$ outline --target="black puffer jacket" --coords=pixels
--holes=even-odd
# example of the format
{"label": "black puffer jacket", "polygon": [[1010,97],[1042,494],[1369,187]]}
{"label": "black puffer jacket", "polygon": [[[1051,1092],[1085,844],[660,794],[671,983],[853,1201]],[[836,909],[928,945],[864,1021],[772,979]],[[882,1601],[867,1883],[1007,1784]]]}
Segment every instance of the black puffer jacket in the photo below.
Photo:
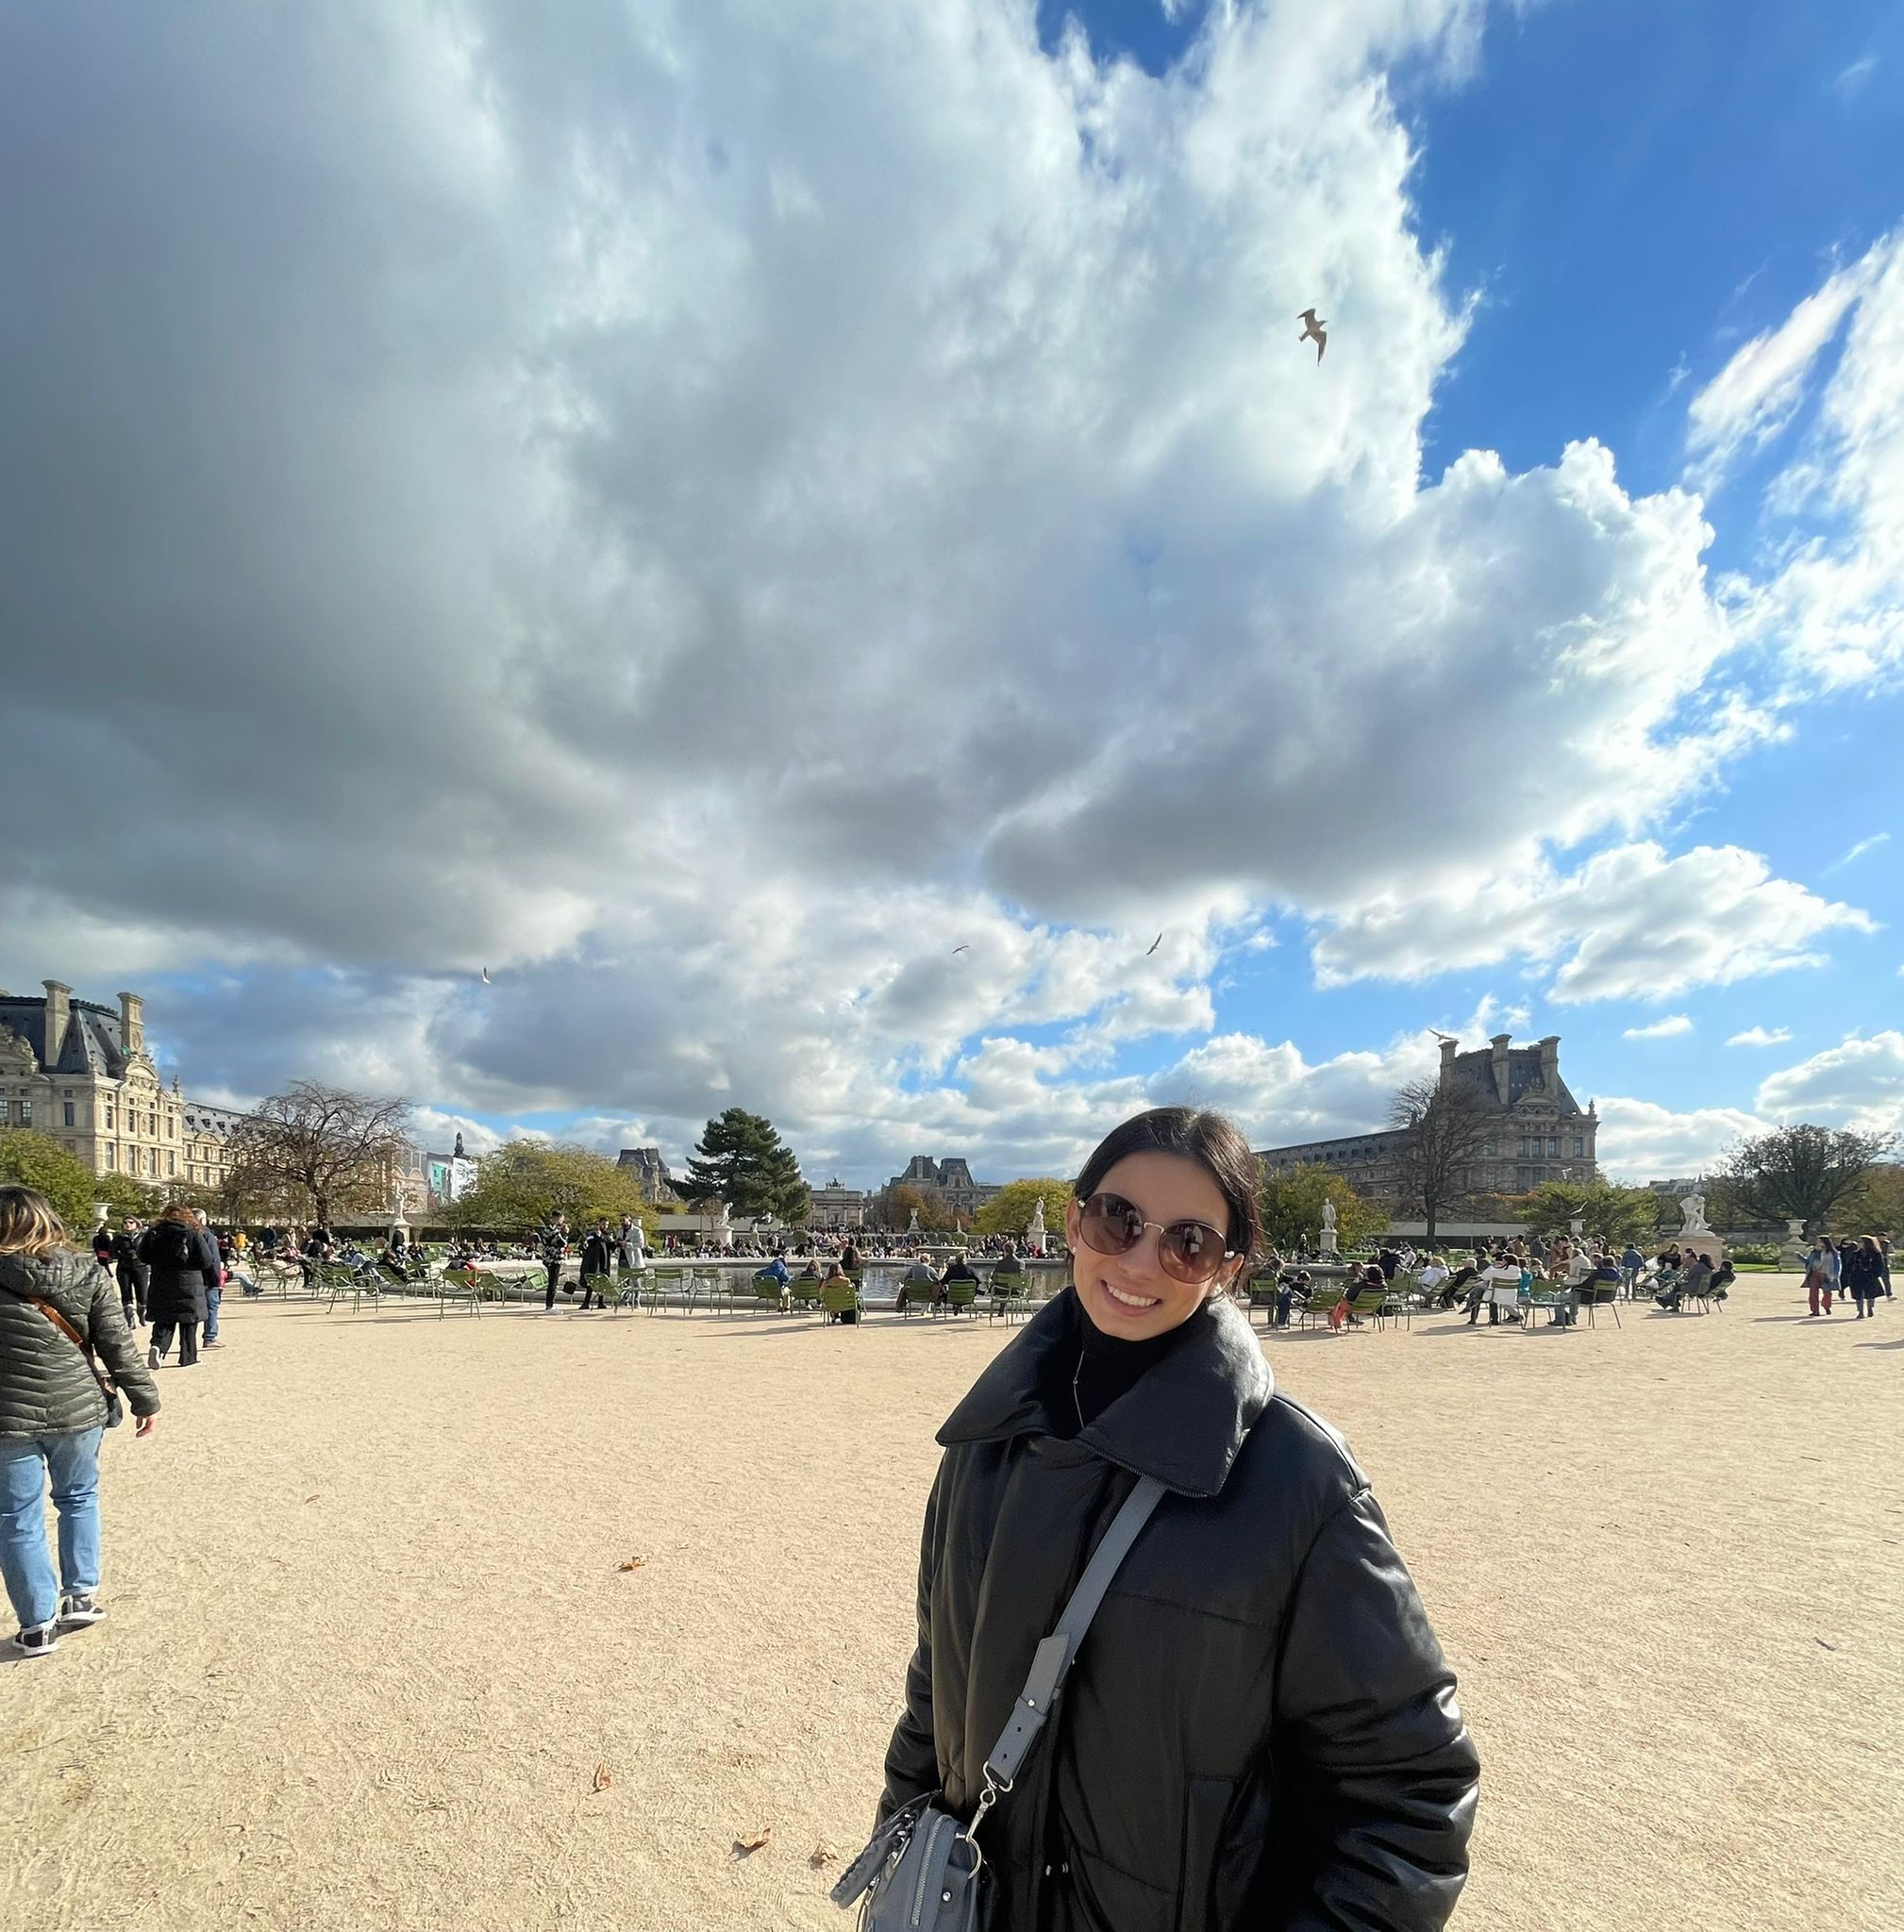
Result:
{"label": "black puffer jacket", "polygon": [[139,1241],[139,1259],[151,1271],[146,1307],[151,1322],[204,1322],[207,1312],[205,1287],[220,1285],[223,1271],[215,1242],[206,1230],[185,1227],[179,1223],[159,1222],[147,1229]]}
{"label": "black puffer jacket", "polygon": [[79,1349],[23,1295],[49,1301],[91,1346],[135,1415],[156,1414],[160,1407],[155,1383],[123,1318],[119,1291],[112,1277],[89,1257],[62,1249],[45,1257],[0,1256],[0,1437],[16,1438],[74,1433],[104,1424],[106,1401]]}
{"label": "black puffer jacket", "polygon": [[1444,1925],[1464,1882],[1478,1770],[1448,1670],[1365,1478],[1336,1434],[1275,1389],[1258,1337],[1227,1300],[1208,1305],[1191,1334],[1072,1441],[1058,1439],[1039,1393],[1046,1356],[1077,1346],[1075,1297],[1059,1296],[995,1358],[939,1434],[946,1451],[927,1509],[918,1599],[918,1640],[879,1813],[936,1788],[966,1817],[980,1790],[982,1764],[1020,1692],[1034,1652],[1139,1473],[1170,1488],[1099,1608],[1056,1717],[980,1835],[999,1882],[999,1932],[1422,1932]]}

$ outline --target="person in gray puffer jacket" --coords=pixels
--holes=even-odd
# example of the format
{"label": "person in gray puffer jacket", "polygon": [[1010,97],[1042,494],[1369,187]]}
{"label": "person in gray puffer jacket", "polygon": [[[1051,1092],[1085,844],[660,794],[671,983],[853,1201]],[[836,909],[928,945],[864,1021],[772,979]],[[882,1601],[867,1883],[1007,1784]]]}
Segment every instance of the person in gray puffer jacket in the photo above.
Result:
{"label": "person in gray puffer jacket", "polygon": [[[45,1198],[29,1188],[0,1186],[0,1574],[21,1627],[11,1645],[19,1657],[50,1655],[61,1631],[99,1622],[98,1456],[108,1405],[92,1362],[98,1360],[137,1418],[136,1435],[152,1434],[159,1406],[156,1386],[122,1317],[118,1290],[105,1270],[66,1245],[66,1231]],[[46,1545],[43,1512],[48,1481],[59,1520],[58,1577]]]}

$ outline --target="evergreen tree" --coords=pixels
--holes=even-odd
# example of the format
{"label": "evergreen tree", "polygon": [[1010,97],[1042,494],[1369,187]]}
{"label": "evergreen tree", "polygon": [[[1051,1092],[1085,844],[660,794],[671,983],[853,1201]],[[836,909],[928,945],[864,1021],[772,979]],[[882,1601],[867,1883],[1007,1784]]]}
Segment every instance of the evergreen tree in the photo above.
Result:
{"label": "evergreen tree", "polygon": [[710,1121],[687,1165],[686,1191],[692,1198],[718,1198],[727,1204],[731,1214],[743,1218],[774,1217],[792,1222],[803,1220],[809,1209],[810,1198],[793,1152],[780,1140],[769,1120],[732,1107]]}

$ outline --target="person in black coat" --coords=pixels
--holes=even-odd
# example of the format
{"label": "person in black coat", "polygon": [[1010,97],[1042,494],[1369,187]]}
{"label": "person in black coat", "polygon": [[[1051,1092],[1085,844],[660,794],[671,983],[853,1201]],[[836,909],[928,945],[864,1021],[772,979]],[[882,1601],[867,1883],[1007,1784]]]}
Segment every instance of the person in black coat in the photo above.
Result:
{"label": "person in black coat", "polygon": [[918,1589],[916,1646],[887,1761],[880,1818],[929,1792],[968,1821],[983,1791],[982,1766],[1019,1698],[1035,1651],[1140,1474],[1169,1491],[1115,1575],[1051,1724],[977,1832],[997,1891],[994,1932],[1314,1932],[1348,1926],[1423,1932],[1444,1925],[1464,1884],[1479,1770],[1447,1667],[1366,1478],[1335,1431],[1278,1390],[1259,1340],[1228,1294],[1257,1244],[1256,1167],[1244,1140],[1221,1117],[1170,1108],[1141,1115],[1115,1130],[1087,1162],[1066,1217],[1076,1279],[997,1355],[938,1434],[945,1452],[927,1507]]}
{"label": "person in black coat", "polygon": [[[605,1220],[596,1222],[585,1238],[582,1246],[579,1270],[584,1291],[580,1309],[585,1311],[591,1307],[591,1298],[594,1291],[590,1286],[591,1276],[609,1276],[612,1258],[611,1245]],[[600,1307],[607,1307],[606,1294],[597,1297]]]}
{"label": "person in black coat", "polygon": [[148,1272],[147,1307],[151,1324],[147,1364],[155,1370],[164,1362],[175,1331],[179,1341],[179,1366],[197,1365],[199,1328],[207,1313],[206,1289],[220,1284],[222,1270],[216,1245],[188,1208],[175,1206],[168,1208],[140,1238],[137,1258]]}
{"label": "person in black coat", "polygon": [[121,1231],[112,1238],[112,1262],[120,1289],[122,1304],[128,1328],[146,1321],[148,1313],[149,1273],[138,1257],[143,1231],[142,1224],[135,1217],[125,1217]]}

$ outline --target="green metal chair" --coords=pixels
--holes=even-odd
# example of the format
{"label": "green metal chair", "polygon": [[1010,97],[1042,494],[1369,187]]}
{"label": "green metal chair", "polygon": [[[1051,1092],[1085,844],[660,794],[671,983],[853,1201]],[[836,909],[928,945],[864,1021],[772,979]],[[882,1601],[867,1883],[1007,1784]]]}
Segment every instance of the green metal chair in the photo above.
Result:
{"label": "green metal chair", "polygon": [[1595,1325],[1595,1319],[1597,1308],[1603,1306],[1612,1308],[1617,1328],[1621,1325],[1618,1308],[1621,1283],[1590,1279],[1580,1287],[1580,1307],[1586,1312],[1589,1327]]}
{"label": "green metal chair", "polygon": [[933,1310],[937,1290],[931,1283],[902,1282],[897,1290],[896,1305],[903,1318],[909,1319],[915,1306],[929,1313]]}
{"label": "green metal chair", "polygon": [[353,1312],[357,1312],[367,1299],[375,1308],[381,1304],[382,1285],[374,1273],[365,1275],[350,1266],[340,1264],[324,1264],[322,1271],[327,1296],[326,1310],[333,1309],[338,1301],[347,1295],[351,1298]]}
{"label": "green metal chair", "polygon": [[753,1298],[751,1306],[754,1309],[767,1308],[775,1312],[784,1311],[788,1302],[788,1288],[781,1283],[777,1276],[764,1271],[758,1271],[751,1276],[751,1284]]}
{"label": "green metal chair", "polygon": [[955,1281],[945,1285],[944,1309],[948,1318],[962,1312],[976,1318],[978,1289],[977,1282]]}
{"label": "green metal chair", "polygon": [[1327,1324],[1328,1315],[1347,1298],[1344,1285],[1331,1283],[1318,1283],[1312,1286],[1309,1303],[1295,1305],[1292,1319],[1296,1325],[1307,1327],[1319,1319]]}
{"label": "green metal chair", "polygon": [[859,1319],[860,1307],[858,1291],[849,1283],[823,1284],[820,1289],[820,1306],[825,1315],[835,1316],[851,1311],[857,1316],[855,1325],[863,1326],[863,1322]]}
{"label": "green metal chair", "polygon": [[789,1286],[787,1295],[789,1307],[793,1311],[814,1310],[823,1312],[823,1289],[820,1281],[797,1276]]}
{"label": "green metal chair", "polygon": [[434,1284],[440,1320],[446,1314],[447,1307],[453,1302],[466,1306],[473,1316],[481,1316],[484,1294],[484,1284],[481,1274],[472,1269],[443,1272]]}

